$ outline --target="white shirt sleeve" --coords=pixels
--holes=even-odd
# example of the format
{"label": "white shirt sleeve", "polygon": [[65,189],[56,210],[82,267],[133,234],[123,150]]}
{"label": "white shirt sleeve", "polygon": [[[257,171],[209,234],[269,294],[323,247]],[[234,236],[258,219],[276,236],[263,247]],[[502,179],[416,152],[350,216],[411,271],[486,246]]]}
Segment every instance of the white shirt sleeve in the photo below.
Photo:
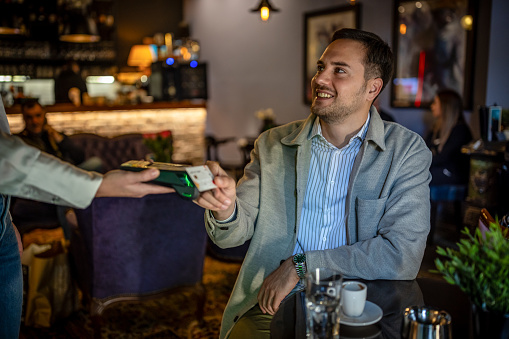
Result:
{"label": "white shirt sleeve", "polygon": [[102,181],[102,174],[84,171],[23,143],[18,137],[11,136],[0,131],[0,193],[51,203],[81,208],[87,207],[94,197]]}

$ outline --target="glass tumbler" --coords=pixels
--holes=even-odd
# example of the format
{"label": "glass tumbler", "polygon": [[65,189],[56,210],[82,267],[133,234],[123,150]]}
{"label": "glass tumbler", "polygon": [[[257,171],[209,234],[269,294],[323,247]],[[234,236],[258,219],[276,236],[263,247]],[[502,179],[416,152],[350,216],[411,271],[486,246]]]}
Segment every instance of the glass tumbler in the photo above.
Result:
{"label": "glass tumbler", "polygon": [[306,337],[312,339],[339,339],[339,318],[338,314],[340,307],[341,286],[343,280],[342,276],[339,272],[326,268],[317,268],[306,273]]}

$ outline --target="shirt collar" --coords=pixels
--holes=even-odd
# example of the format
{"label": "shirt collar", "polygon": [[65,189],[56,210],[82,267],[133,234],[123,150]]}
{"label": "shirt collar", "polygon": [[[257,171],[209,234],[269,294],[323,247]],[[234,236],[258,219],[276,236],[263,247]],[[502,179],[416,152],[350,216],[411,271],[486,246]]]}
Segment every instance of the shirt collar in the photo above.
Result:
{"label": "shirt collar", "polygon": [[[349,140],[349,145],[353,140],[360,139],[358,140],[362,141],[365,139],[369,125],[371,117],[371,113],[369,113],[365,122],[357,134],[355,135]],[[320,136],[324,140],[326,140],[323,136],[320,123],[319,117],[317,116],[313,124],[311,132],[308,138],[308,139],[312,139],[316,136]]]}

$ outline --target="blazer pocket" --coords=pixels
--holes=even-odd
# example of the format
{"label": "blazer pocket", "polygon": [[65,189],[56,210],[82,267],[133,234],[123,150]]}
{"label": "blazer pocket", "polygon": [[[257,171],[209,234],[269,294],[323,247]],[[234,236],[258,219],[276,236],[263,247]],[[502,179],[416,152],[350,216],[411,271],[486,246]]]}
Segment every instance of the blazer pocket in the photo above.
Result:
{"label": "blazer pocket", "polygon": [[378,226],[381,219],[384,213],[386,204],[387,198],[383,198],[379,199],[369,200],[357,198],[356,207],[356,213],[357,225],[359,240],[364,240],[372,238],[377,235]]}

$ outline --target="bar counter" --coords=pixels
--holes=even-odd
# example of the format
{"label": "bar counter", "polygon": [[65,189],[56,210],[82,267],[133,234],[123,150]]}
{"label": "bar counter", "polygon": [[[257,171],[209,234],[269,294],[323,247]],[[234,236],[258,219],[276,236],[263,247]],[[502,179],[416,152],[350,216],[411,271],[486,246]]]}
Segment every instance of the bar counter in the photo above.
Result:
{"label": "bar counter", "polygon": [[[204,137],[207,112],[205,102],[196,103],[188,101],[184,102],[162,102],[131,105],[99,106],[81,106],[77,107],[71,104],[63,104],[46,106],[48,123],[55,129],[68,135],[80,133],[92,133],[109,137],[133,133],[155,133],[165,130],[171,130],[174,141],[174,161],[201,164],[205,158],[205,142]],[[12,134],[18,133],[23,130],[24,126],[19,104],[6,109],[8,119]]]}
{"label": "bar counter", "polygon": [[[182,102],[161,102],[147,103],[116,105],[105,105],[83,106],[76,106],[70,103],[68,104],[58,104],[45,106],[47,112],[70,112],[93,111],[104,111],[127,110],[152,109],[184,108],[206,108],[206,102],[180,101]],[[18,104],[11,107],[6,107],[6,114],[17,114],[21,113],[21,105]]]}

